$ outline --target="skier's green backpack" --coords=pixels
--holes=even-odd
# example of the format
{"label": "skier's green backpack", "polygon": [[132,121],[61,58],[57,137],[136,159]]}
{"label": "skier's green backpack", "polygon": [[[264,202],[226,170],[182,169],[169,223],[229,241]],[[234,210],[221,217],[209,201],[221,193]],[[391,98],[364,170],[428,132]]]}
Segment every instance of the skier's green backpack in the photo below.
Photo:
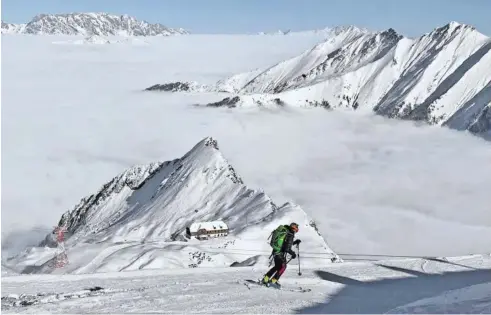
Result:
{"label": "skier's green backpack", "polygon": [[270,236],[271,238],[270,242],[270,246],[273,248],[273,252],[277,253],[281,251],[282,246],[288,231],[288,227],[284,225],[280,225],[279,227],[272,232]]}

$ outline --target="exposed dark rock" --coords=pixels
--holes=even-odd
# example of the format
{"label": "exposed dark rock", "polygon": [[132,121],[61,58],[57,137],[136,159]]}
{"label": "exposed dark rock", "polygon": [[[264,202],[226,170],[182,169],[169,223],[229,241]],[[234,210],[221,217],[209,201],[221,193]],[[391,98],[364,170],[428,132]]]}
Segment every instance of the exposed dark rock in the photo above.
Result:
{"label": "exposed dark rock", "polygon": [[433,109],[431,106],[433,104],[449,91],[454,85],[461,81],[465,74],[490,51],[491,51],[491,42],[489,42],[471,55],[450,75],[427,97],[421,104],[417,104],[412,111],[407,114],[404,118],[417,121],[425,121],[429,123],[432,123],[431,113]]}
{"label": "exposed dark rock", "polygon": [[206,252],[201,252],[198,251],[194,252],[189,252],[189,259],[193,262],[188,265],[189,268],[196,268],[205,260],[209,262],[212,261],[212,257],[205,253]]}
{"label": "exposed dark rock", "polygon": [[328,110],[333,109],[328,101],[323,99],[323,100],[319,102],[320,101],[313,100],[315,101],[308,101],[307,99],[307,103],[309,106],[318,107],[322,107]]}
{"label": "exposed dark rock", "polygon": [[280,98],[276,98],[273,100],[276,105],[281,106],[285,106],[285,104]]}
{"label": "exposed dark rock", "polygon": [[236,172],[234,168],[233,168],[230,164],[228,168],[230,172],[230,174],[226,176],[229,177],[232,181],[233,183],[238,184],[236,183],[243,184],[243,180],[241,178]]}
{"label": "exposed dark rock", "polygon": [[152,86],[145,89],[145,91],[161,91],[170,92],[189,91],[190,87],[188,83],[180,82],[171,82],[173,83],[157,84],[156,84]]}
{"label": "exposed dark rock", "polygon": [[289,83],[285,82],[277,86],[273,89],[273,93],[275,94],[283,92],[286,88],[287,88],[288,84]]}
{"label": "exposed dark rock", "polygon": [[210,146],[217,150],[219,150],[218,144],[217,140],[216,140],[213,138],[209,137],[205,142],[205,146]]}
{"label": "exposed dark rock", "polygon": [[490,130],[491,130],[491,104],[490,104],[482,110],[478,117],[477,117],[475,121],[468,129],[470,132],[475,133],[477,134],[486,132]]}
{"label": "exposed dark rock", "polygon": [[238,96],[234,96],[236,97],[229,97],[225,98],[220,101],[212,103],[207,104],[206,106],[209,107],[227,107],[232,108],[236,107],[236,104],[240,101],[240,97]]}
{"label": "exposed dark rock", "polygon": [[[85,225],[86,216],[88,211],[113,194],[121,191],[124,187],[128,187],[133,190],[137,190],[142,186],[162,168],[170,163],[174,163],[175,161],[170,162],[160,163],[155,163],[145,166],[137,165],[124,172],[105,184],[97,193],[93,194],[86,198],[83,198],[80,202],[74,209],[63,214],[59,221],[58,226],[67,226],[67,233],[65,234],[65,238],[72,234],[79,228]],[[55,246],[52,235],[48,235],[41,243],[39,246]]]}
{"label": "exposed dark rock", "polygon": [[314,227],[314,229],[319,236],[321,236],[321,235],[314,220],[311,220],[309,223],[309,224],[313,229]]}

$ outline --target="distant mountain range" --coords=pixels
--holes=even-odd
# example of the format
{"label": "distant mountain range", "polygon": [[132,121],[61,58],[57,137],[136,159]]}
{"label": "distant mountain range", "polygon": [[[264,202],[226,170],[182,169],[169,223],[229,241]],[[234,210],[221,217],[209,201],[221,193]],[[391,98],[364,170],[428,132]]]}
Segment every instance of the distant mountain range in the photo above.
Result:
{"label": "distant mountain range", "polygon": [[320,106],[328,109],[341,108],[360,111],[371,111],[388,117],[412,120],[447,126],[459,130],[467,130],[487,137],[491,132],[491,40],[471,26],[452,22],[415,39],[407,38],[390,29],[380,32],[373,32],[355,27],[340,27],[325,31],[326,40],[300,55],[263,69],[256,69],[224,79],[211,86],[202,85],[196,82],[173,82],[151,86],[146,90],[181,91],[215,91],[231,93],[230,97],[207,105],[212,107],[261,106]]}
{"label": "distant mountain range", "polygon": [[181,34],[188,34],[188,32],[181,28],[177,29],[167,27],[161,24],[152,24],[145,21],[142,21],[128,15],[113,15],[105,13],[72,13],[68,14],[41,14],[36,16],[29,22],[25,24],[17,24],[7,23],[2,21],[1,28],[3,34],[21,34],[44,35],[93,35],[106,36],[110,35],[131,36],[165,36]]}

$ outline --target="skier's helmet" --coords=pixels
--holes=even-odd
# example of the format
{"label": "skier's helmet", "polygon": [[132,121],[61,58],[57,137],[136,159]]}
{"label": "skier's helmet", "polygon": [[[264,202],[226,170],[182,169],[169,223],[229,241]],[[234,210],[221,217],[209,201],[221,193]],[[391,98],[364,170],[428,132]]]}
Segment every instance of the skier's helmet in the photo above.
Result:
{"label": "skier's helmet", "polygon": [[297,233],[299,229],[298,224],[293,222],[293,223],[290,224],[290,226],[291,230],[295,232],[296,233]]}

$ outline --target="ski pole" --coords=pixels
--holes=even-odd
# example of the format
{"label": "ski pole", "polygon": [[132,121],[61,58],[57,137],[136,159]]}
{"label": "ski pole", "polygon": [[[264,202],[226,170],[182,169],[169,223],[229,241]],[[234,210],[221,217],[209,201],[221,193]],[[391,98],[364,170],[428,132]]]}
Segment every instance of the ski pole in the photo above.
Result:
{"label": "ski pole", "polygon": [[299,244],[297,244],[297,248],[298,264],[298,269],[299,267],[298,275],[301,276],[302,274],[300,268],[300,259],[299,248]]}

